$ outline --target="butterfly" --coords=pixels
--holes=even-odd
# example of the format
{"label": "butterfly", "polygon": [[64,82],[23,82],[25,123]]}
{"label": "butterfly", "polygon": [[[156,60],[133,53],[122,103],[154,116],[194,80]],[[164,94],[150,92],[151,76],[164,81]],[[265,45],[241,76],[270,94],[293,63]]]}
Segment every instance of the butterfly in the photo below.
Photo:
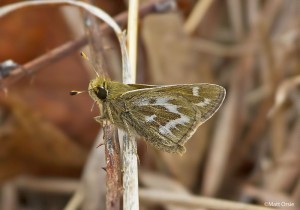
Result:
{"label": "butterfly", "polygon": [[[94,118],[101,123],[107,120],[121,129],[132,135],[144,137],[144,139],[158,149],[166,152],[183,154],[186,150],[184,145],[195,132],[199,126],[212,117],[222,104],[226,94],[226,90],[222,87],[218,85],[205,83],[189,84],[165,85],[160,86],[139,84],[125,84],[118,82],[109,80],[98,75],[96,78],[90,81],[88,91],[92,99],[98,104],[101,111],[101,115]],[[72,95],[77,94],[74,90]]]}

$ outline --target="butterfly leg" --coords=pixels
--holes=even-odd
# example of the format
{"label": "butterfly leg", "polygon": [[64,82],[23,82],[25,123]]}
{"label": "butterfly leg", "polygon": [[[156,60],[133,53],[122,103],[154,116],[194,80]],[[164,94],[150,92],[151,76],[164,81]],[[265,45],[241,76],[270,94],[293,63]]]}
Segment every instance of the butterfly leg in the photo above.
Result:
{"label": "butterfly leg", "polygon": [[105,110],[111,123],[114,124],[114,120],[113,119],[111,110],[109,106],[105,106],[106,109]]}
{"label": "butterfly leg", "polygon": [[107,120],[107,113],[105,108],[104,110],[101,106],[100,113],[100,115],[95,117],[94,116],[95,121],[96,121],[101,124],[103,124],[104,121]]}
{"label": "butterfly leg", "polygon": [[105,108],[103,112],[100,116],[94,117],[95,120],[101,124],[103,124],[104,121],[108,119],[109,119],[109,120],[113,125],[114,123],[114,121],[112,116],[110,107],[109,106],[105,106]]}

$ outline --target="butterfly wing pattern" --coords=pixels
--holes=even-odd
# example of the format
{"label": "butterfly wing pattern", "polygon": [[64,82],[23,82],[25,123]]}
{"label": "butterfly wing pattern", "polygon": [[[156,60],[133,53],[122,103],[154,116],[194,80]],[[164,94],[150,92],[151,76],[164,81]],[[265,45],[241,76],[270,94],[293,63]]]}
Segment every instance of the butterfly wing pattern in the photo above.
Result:
{"label": "butterfly wing pattern", "polygon": [[117,99],[123,101],[125,104],[125,112],[123,112],[121,118],[125,124],[135,131],[139,135],[143,137],[157,148],[168,152],[179,153],[181,154],[185,152],[184,144],[187,141],[200,125],[210,118],[218,109],[221,105],[225,97],[226,92],[224,88],[220,86],[211,84],[201,83],[199,84],[173,85],[161,86],[152,86],[147,88],[132,90],[124,93]]}

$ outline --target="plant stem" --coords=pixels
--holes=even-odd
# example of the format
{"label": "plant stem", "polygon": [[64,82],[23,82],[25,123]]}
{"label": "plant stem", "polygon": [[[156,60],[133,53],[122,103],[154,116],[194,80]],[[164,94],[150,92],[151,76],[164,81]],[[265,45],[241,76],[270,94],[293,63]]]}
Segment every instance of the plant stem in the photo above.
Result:
{"label": "plant stem", "polygon": [[[137,154],[137,145],[135,139],[129,134],[124,134],[123,137],[123,190],[124,188],[123,197],[123,210],[129,210],[133,209],[137,210],[139,209],[138,188],[138,177]],[[128,30],[128,47],[130,66],[128,65],[129,68],[127,72],[126,69],[123,69],[123,83],[135,83],[136,77],[136,60],[137,38],[138,4],[138,0],[130,0],[129,3]]]}

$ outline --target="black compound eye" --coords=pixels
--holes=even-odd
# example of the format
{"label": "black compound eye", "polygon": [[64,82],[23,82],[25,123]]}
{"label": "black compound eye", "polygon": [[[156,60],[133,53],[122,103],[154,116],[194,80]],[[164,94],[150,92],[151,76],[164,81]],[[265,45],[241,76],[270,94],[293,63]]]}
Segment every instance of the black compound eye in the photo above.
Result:
{"label": "black compound eye", "polygon": [[97,87],[96,89],[98,90],[94,90],[95,93],[99,99],[103,100],[107,98],[107,90],[103,87]]}

